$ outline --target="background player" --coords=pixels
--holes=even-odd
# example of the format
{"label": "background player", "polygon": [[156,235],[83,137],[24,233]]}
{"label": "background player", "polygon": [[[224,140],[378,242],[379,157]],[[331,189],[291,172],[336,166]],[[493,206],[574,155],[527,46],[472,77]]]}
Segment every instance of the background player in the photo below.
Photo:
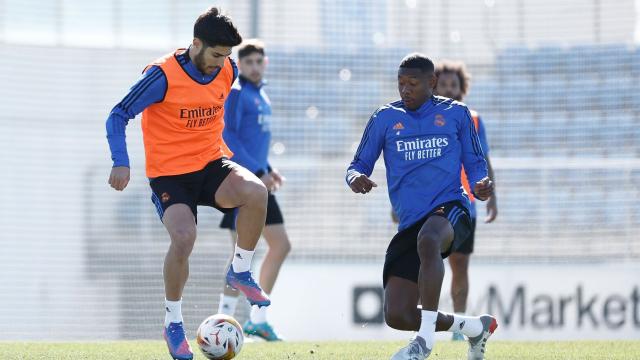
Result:
{"label": "background player", "polygon": [[[462,172],[462,184],[470,199],[471,233],[461,246],[451,253],[448,259],[452,271],[451,294],[454,313],[465,314],[469,289],[468,271],[470,254],[473,253],[477,214],[475,198],[470,190],[470,185],[463,167]],[[463,62],[443,61],[436,66],[435,73],[437,80],[435,93],[461,102],[468,93],[470,77]],[[495,178],[489,155],[489,148],[484,123],[476,111],[470,110],[473,121],[478,134],[487,165],[489,176],[494,183],[494,191],[487,201],[486,208],[487,215],[485,219],[486,224],[494,221],[498,213],[495,189]],[[453,340],[464,340],[462,333],[455,331],[453,335]]]}
{"label": "background player", "polygon": [[[436,83],[433,62],[422,54],[410,54],[402,60],[398,72],[398,89],[402,100],[382,106],[373,114],[366,127],[360,144],[347,172],[347,182],[353,192],[366,194],[377,185],[369,179],[376,161],[383,150],[390,198],[394,210],[400,219],[399,230],[387,249],[383,274],[383,282],[385,293],[384,313],[386,323],[395,329],[419,331],[410,343],[395,354],[392,359],[426,359],[434,346],[434,332],[458,329],[470,338],[469,359],[483,359],[486,342],[497,326],[496,319],[489,315],[472,317],[441,313],[437,310],[444,271],[443,258],[458,247],[471,231],[468,213],[469,200],[461,189],[460,170],[463,163],[474,186],[474,192],[478,198],[485,199],[492,195],[493,184],[487,176],[486,162],[467,107],[453,100],[431,95]],[[423,306],[420,311],[417,307],[419,302]]]}
{"label": "background player", "polygon": [[129,161],[126,149],[125,130],[128,121],[143,111],[142,126],[145,147],[146,171],[152,191],[152,200],[162,221],[170,236],[171,242],[165,258],[163,271],[165,288],[166,307],[164,334],[170,353],[174,359],[192,359],[193,355],[184,331],[181,310],[182,293],[189,274],[188,260],[196,239],[196,205],[212,206],[226,213],[238,207],[238,244],[235,249],[233,262],[225,278],[229,285],[242,291],[251,303],[265,306],[270,304],[270,300],[251,277],[250,268],[255,247],[264,225],[267,195],[265,187],[253,173],[226,159],[231,155],[222,138],[224,102],[237,75],[237,68],[229,57],[232,48],[243,40],[229,17],[220,13],[219,9],[212,7],[199,16],[194,25],[194,38],[188,49],[179,49],[162,57],[146,67],[142,76],[120,103],[115,106],[106,122],[107,134],[113,161],[109,184],[119,192],[126,187],[130,178]]}
{"label": "background player", "polygon": [[[278,171],[270,166],[268,159],[271,136],[271,103],[264,89],[265,82],[263,78],[267,63],[263,42],[252,38],[239,46],[238,53],[240,74],[238,80],[234,85],[225,104],[225,129],[223,133],[224,139],[234,154],[232,159],[252,172],[261,180],[269,191],[267,209],[266,223],[262,233],[268,245],[268,250],[262,263],[259,282],[261,287],[267,294],[271,294],[281,266],[290,250],[291,246],[283,222],[283,217],[273,192],[282,186],[285,180]],[[268,322],[266,316],[267,308],[253,305],[251,310],[250,318],[243,326],[244,333],[258,336],[268,341],[282,340]],[[218,312],[233,315],[238,301],[238,292],[232,288],[226,287],[221,295]],[[234,245],[237,237],[236,228],[236,212],[225,213],[220,227],[230,229]]]}

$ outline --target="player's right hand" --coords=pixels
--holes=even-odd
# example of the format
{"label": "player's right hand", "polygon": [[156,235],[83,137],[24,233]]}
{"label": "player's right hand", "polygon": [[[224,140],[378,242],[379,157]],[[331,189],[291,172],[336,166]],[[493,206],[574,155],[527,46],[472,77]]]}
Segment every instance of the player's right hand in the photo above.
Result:
{"label": "player's right hand", "polygon": [[112,186],[111,187],[118,191],[121,191],[127,186],[130,179],[130,171],[129,167],[123,166],[118,166],[112,168],[108,183]]}
{"label": "player's right hand", "polygon": [[278,189],[278,185],[270,174],[265,174],[260,177],[260,179],[263,183],[269,192],[274,192]]}
{"label": "player's right hand", "polygon": [[352,180],[349,185],[351,189],[354,193],[360,193],[365,194],[369,192],[373,187],[377,187],[377,184],[369,179],[366,175],[360,174]]}

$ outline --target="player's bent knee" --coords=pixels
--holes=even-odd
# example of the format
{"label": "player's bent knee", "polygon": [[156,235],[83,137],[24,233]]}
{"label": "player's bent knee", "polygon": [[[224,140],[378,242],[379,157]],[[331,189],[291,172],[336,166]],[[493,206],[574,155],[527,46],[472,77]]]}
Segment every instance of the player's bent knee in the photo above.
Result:
{"label": "player's bent knee", "polygon": [[278,245],[278,251],[283,255],[281,256],[285,257],[290,253],[291,249],[291,245],[290,241],[286,238],[285,239],[282,243]]}
{"label": "player's bent knee", "polygon": [[172,248],[175,253],[178,257],[188,257],[192,250],[195,242],[196,234],[195,230],[189,229],[176,229],[171,232]]}
{"label": "player's bent knee", "polygon": [[247,182],[243,187],[243,196],[246,200],[254,205],[259,206],[263,206],[266,210],[267,203],[268,193],[266,188],[264,184],[260,182]]}

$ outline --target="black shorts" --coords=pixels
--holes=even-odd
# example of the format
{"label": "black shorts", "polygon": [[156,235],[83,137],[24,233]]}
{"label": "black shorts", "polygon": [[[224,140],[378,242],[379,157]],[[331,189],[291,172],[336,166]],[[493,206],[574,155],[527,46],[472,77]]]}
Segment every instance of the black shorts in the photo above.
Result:
{"label": "black shorts", "polygon": [[152,190],[152,195],[151,199],[155,206],[161,222],[165,211],[169,206],[179,203],[189,206],[197,220],[197,205],[214,207],[224,213],[233,211],[233,208],[220,208],[215,202],[215,193],[225,179],[231,172],[234,168],[240,166],[226,158],[222,158],[209,163],[201,170],[184,174],[169,176],[162,176],[150,179],[150,186]]}
{"label": "black shorts", "polygon": [[471,221],[467,210],[460,201],[453,201],[439,205],[433,209],[423,218],[407,228],[397,233],[391,241],[386,253],[383,274],[383,286],[386,286],[389,276],[397,276],[417,283],[420,265],[420,261],[417,249],[417,241],[418,235],[422,227],[428,218],[432,216],[441,216],[447,218],[452,225],[454,232],[454,238],[451,247],[445,252],[441,254],[442,258],[446,258],[452,251],[457,251],[464,241],[469,235],[471,228]]}
{"label": "black shorts", "polygon": [[475,218],[471,218],[471,230],[469,234],[466,239],[462,242],[458,248],[452,251],[453,252],[459,253],[467,255],[473,253],[474,248],[474,244],[476,224],[476,218],[474,217]]}
{"label": "black shorts", "polygon": [[[268,197],[267,210],[265,225],[283,224],[284,220],[279,206],[274,195],[269,193]],[[236,228],[236,219],[237,211],[225,213],[220,224],[220,228],[235,230]]]}

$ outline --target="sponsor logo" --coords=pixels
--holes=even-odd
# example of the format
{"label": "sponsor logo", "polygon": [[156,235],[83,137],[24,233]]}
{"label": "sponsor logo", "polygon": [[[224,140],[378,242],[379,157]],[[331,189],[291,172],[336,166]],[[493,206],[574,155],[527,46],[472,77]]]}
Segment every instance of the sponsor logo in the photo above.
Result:
{"label": "sponsor logo", "polygon": [[434,136],[430,137],[422,137],[411,140],[396,140],[396,148],[397,152],[403,152],[405,160],[428,159],[436,158],[442,156],[442,149],[448,146],[450,140],[445,136]]}
{"label": "sponsor logo", "polygon": [[[211,125],[218,116],[223,109],[223,105],[216,105],[208,107],[186,108],[181,108],[179,114],[179,118],[186,120],[185,127],[190,128],[195,128],[207,126]],[[224,98],[224,94],[221,94],[220,100]]]}
{"label": "sponsor logo", "polygon": [[494,314],[502,320],[506,327],[531,327],[537,329],[560,329],[570,326],[574,326],[579,329],[587,327],[597,328],[601,327],[613,330],[619,329],[628,324],[636,329],[640,329],[640,289],[636,285],[627,293],[602,293],[594,292],[588,296],[582,285],[578,285],[574,290],[568,289],[566,293],[562,294],[531,293],[523,283],[509,293],[500,292],[497,285],[491,285],[486,296],[488,312]]}
{"label": "sponsor logo", "polygon": [[394,131],[395,130],[400,130],[404,129],[403,123],[399,122],[397,123],[393,126]]}

